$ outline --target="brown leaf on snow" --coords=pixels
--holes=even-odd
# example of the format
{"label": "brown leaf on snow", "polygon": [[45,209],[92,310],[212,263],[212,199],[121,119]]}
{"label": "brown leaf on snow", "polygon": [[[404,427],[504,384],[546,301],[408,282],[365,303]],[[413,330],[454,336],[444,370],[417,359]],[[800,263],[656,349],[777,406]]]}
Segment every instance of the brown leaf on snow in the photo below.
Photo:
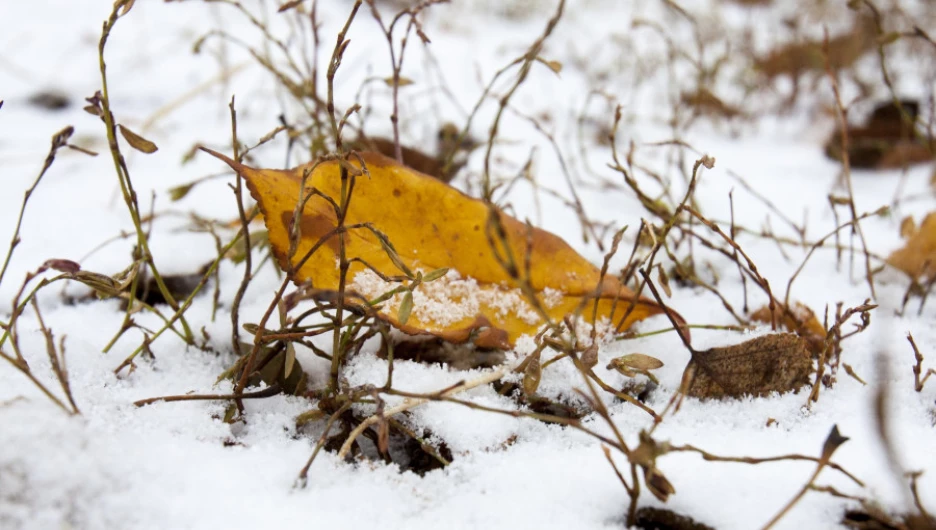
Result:
{"label": "brown leaf on snow", "polygon": [[732,346],[718,347],[695,353],[686,370],[694,372],[687,391],[689,396],[703,398],[741,397],[745,395],[764,396],[774,392],[782,393],[795,390],[807,383],[812,364],[807,342],[803,338],[791,333],[779,333],[760,337]]}

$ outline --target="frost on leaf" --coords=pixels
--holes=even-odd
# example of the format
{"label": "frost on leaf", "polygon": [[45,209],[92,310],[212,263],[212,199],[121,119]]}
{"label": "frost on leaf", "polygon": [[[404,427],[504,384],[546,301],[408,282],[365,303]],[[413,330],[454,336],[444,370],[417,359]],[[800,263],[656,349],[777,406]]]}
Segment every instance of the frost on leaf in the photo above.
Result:
{"label": "frost on leaf", "polygon": [[[651,299],[639,298],[613,276],[602,277],[599,270],[556,235],[530,226],[429,176],[400,165],[388,157],[368,152],[350,162],[351,171],[362,170],[362,174],[353,178],[353,189],[345,219],[348,230],[345,242],[346,258],[350,260],[348,281],[349,303],[373,302],[378,316],[407,334],[428,334],[456,343],[471,341],[481,347],[508,348],[522,335],[535,333],[545,323],[543,313],[556,322],[579,311],[585,319],[609,320],[619,332],[628,328],[632,323],[662,311]],[[213,152],[243,176],[264,217],[272,250],[280,265],[296,283],[310,282],[317,289],[335,291],[339,285],[339,239],[333,233],[339,225],[335,206],[341,203],[340,162],[326,161],[289,170],[253,169]],[[290,254],[290,234],[304,174],[306,178],[305,203],[298,226],[299,238]],[[499,256],[512,255],[517,267],[509,271],[492,251],[492,241]],[[448,273],[431,281],[420,280],[422,274],[448,268]],[[521,287],[525,281],[531,289],[524,293]],[[401,304],[407,314],[400,319]],[[533,304],[529,295],[535,295],[538,304]]]}

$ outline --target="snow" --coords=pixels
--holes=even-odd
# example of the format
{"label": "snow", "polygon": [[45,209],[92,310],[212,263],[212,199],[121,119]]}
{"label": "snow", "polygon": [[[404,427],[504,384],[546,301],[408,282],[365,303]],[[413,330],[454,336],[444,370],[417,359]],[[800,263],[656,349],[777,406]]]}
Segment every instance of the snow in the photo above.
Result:
{"label": "snow", "polygon": [[[473,278],[464,278],[454,269],[434,281],[422,283],[413,290],[413,316],[424,322],[440,326],[447,326],[465,319],[474,319],[482,306],[496,310],[496,315],[503,317],[513,313],[526,323],[533,325],[541,321],[540,317],[525,299],[519,289],[501,288],[497,286],[482,286]],[[354,275],[350,284],[351,288],[369,300],[373,300],[400,287],[400,282],[386,282],[369,268]],[[545,289],[542,302],[547,310],[555,307],[562,299],[556,300],[557,290]],[[396,293],[384,303],[394,312],[398,311],[404,297],[403,293]],[[426,273],[427,271],[418,270],[414,273]]]}
{"label": "snow", "polygon": [[[215,352],[189,348],[168,332],[150,345],[155,359],[139,360],[132,374],[112,372],[142,341],[138,329],[126,333],[106,355],[100,352],[119,329],[125,314],[117,301],[68,301],[88,293],[82,285],[48,286],[38,297],[43,319],[64,344],[71,385],[81,416],[68,417],[9,364],[0,364],[0,528],[263,528],[288,525],[342,528],[378,524],[386,528],[624,528],[628,498],[594,438],[572,429],[435,402],[414,408],[405,423],[446,443],[454,456],[451,466],[420,476],[377,461],[348,464],[323,451],[314,462],[306,488],[293,487],[322,430],[321,424],[296,428],[295,417],[315,406],[309,399],[283,396],[246,401],[246,423],[226,425],[222,401],[192,401],[135,407],[133,401],[163,395],[231,392],[231,383],[214,381],[232,363],[230,308],[244,269],[225,260],[220,267],[221,307],[213,320],[211,294],[197,297],[185,317]],[[41,166],[52,134],[70,124],[77,129],[71,143],[102,153],[94,158],[64,149],[30,200],[16,253],[0,288],[0,321],[6,322],[22,280],[50,257],[80,261],[83,269],[116,275],[131,261],[132,238],[109,239],[134,230],[121,198],[100,121],[80,109],[100,85],[96,42],[112,2],[35,0],[0,4],[0,111],[0,241],[12,236],[22,198]],[[190,231],[188,213],[228,220],[238,217],[227,177],[200,184],[180,202],[169,202],[168,189],[223,170],[217,161],[201,154],[183,165],[182,158],[197,142],[230,152],[229,100],[236,93],[239,137],[250,145],[274,128],[288,98],[241,48],[210,39],[196,55],[191,47],[202,34],[220,28],[254,45],[261,41],[255,28],[227,4],[139,2],[117,24],[106,49],[110,91],[118,120],[160,146],[152,156],[123,149],[142,207],[162,214],[152,226],[152,252],[163,274],[191,273],[216,256],[211,236]],[[929,367],[936,367],[936,306],[914,300],[899,314],[907,279],[890,270],[878,277],[871,328],[845,342],[843,358],[869,386],[844,374],[807,410],[805,393],[722,401],[687,400],[654,431],[655,440],[695,446],[721,456],[764,457],[794,453],[817,456],[833,424],[849,439],[833,459],[866,483],[863,489],[830,468],[818,480],[843,492],[875,499],[890,510],[911,511],[905,481],[893,471],[881,446],[873,411],[876,388],[887,384],[889,429],[903,470],[923,470],[918,490],[930,513],[936,512],[936,380],[914,392],[907,332],[912,333]],[[634,163],[672,177],[675,197],[685,192],[672,147],[649,145],[672,139],[671,102],[697,75],[684,63],[666,67],[667,41],[656,31],[630,22],[647,20],[665,29],[672,42],[693,50],[692,26],[659,2],[573,1],[540,55],[564,63],[560,76],[536,64],[512,103],[527,117],[550,111],[548,125],[573,170],[573,179],[591,218],[629,227],[611,270],[623,266],[645,210],[610,168],[611,150],[593,140],[612,121],[614,107],[588,91],[601,88],[624,106],[617,147],[622,156],[635,141]],[[845,196],[837,164],[823,157],[821,145],[835,121],[821,109],[832,102],[827,80],[822,78],[790,112],[726,124],[700,120],[678,132],[693,149],[678,166],[685,172],[702,152],[716,157],[716,168],[702,171],[695,197],[702,212],[722,222],[731,218],[730,190],[737,225],[795,238],[792,229],[738,183],[737,174],[797,224],[805,217],[811,242],[835,229],[827,195]],[[463,119],[497,69],[524,53],[553,12],[553,2],[486,2],[437,6],[428,11],[425,28],[438,69],[413,39],[402,74],[415,83],[400,90],[404,143],[430,145],[438,122]],[[704,461],[697,453],[670,453],[656,462],[677,491],[665,505],[643,491],[640,506],[663,506],[720,529],[760,528],[800,489],[814,470],[813,462],[746,464]],[[551,143],[519,113],[507,112],[502,122],[494,167],[498,176],[515,176],[534,148],[533,183],[520,181],[509,194],[514,213],[564,238],[598,265],[604,252],[585,242],[575,213],[542,188],[569,195]],[[852,173],[858,212],[891,206],[891,213],[862,222],[869,250],[881,257],[900,247],[899,221],[934,210],[929,164],[907,170]],[[871,297],[860,257],[837,264],[834,250],[818,250],[791,288],[791,297],[822,315],[840,302],[850,308]],[[765,51],[791,35],[776,20],[798,13],[793,2],[746,10],[724,1],[698,0],[684,5],[711,34],[724,22],[731,45]],[[600,344],[596,375],[619,388],[627,378],[604,367],[615,357],[638,351],[665,362],[646,405],[661,412],[677,387],[689,354],[673,332]],[[351,105],[364,79],[389,75],[387,46],[364,6],[349,34],[351,43],[338,74],[338,112]],[[738,238],[776,293],[782,292],[807,251],[751,235]],[[435,392],[484,373],[397,360],[393,387],[407,392]],[[810,491],[776,528],[835,528],[851,501]],[[717,299],[703,290],[675,286],[669,303],[692,324],[737,324]],[[20,347],[40,379],[59,396],[35,314],[29,309],[20,321]],[[540,394],[580,404],[581,374],[565,359],[544,369]],[[894,60],[894,80],[901,94],[922,98],[932,83],[932,64],[918,57]],[[243,299],[241,322],[258,322],[281,280],[269,265],[260,270]],[[696,246],[697,261],[710,261],[719,289],[740,313],[745,304],[736,265]],[[385,383],[387,371],[373,344],[350,362],[343,374],[351,385]],[[631,445],[653,422],[647,413],[603,394],[614,422]],[[372,82],[364,93],[369,134],[390,134],[388,89]],[[323,66],[351,2],[319,2]],[[692,331],[697,350],[736,343],[766,332]],[[457,396],[479,405],[516,411],[518,403],[484,385]],[[64,93],[73,104],[51,113],[28,105],[28,96],[46,88]],[[269,3],[243,2],[253,10],[266,6],[273,31],[297,41],[303,34]],[[257,165],[283,168],[285,143],[279,139],[255,152]],[[779,79],[776,94],[738,95],[750,109],[778,108],[786,88]],[[328,367],[308,351],[297,352],[313,386],[325,384]],[[497,107],[489,101],[473,124],[473,135],[484,138]],[[523,339],[506,360],[511,368],[535,347]],[[816,39],[823,34],[812,11],[803,14],[803,28]],[[638,333],[670,325],[662,315],[636,325]],[[149,330],[161,327],[159,318],[143,311],[133,318]],[[857,65],[866,78],[878,80],[876,57]],[[602,434],[611,432],[602,419],[589,415],[584,424]],[[461,175],[454,185],[477,194],[479,181]],[[747,282],[751,311],[767,299]],[[217,83],[220,62],[238,70]],[[476,153],[467,169],[477,177],[483,159]],[[710,63],[725,51],[716,45],[705,52]],[[602,188],[588,168],[618,188]],[[453,99],[437,89],[441,72]],[[854,86],[844,83],[845,101],[856,95]],[[584,107],[594,122],[575,122]],[[861,245],[843,230],[843,244]],[[305,162],[294,150],[289,166]],[[925,12],[923,1],[902,3]],[[736,79],[751,75],[737,65]],[[726,83],[726,95],[742,85]],[[315,343],[330,348],[330,336]]]}

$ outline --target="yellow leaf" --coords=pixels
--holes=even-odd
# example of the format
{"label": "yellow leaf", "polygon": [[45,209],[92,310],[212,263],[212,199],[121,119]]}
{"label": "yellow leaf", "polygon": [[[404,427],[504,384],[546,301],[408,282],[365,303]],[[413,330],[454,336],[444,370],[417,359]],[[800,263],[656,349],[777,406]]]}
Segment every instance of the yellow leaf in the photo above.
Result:
{"label": "yellow leaf", "polygon": [[[925,279],[932,279],[936,273],[936,212],[931,212],[924,219],[916,231],[910,233],[904,247],[893,252],[887,259],[887,263],[911,276],[914,280]],[[902,222],[901,233],[909,232]]]}
{"label": "yellow leaf", "polygon": [[[403,166],[378,153],[362,153],[366,173],[355,178],[345,224],[369,223],[373,230],[362,228],[348,230],[345,246],[347,259],[360,258],[386,277],[400,276],[402,270],[409,279],[405,283],[387,282],[356,260],[350,264],[347,289],[371,301],[382,297],[377,315],[407,334],[429,334],[456,343],[470,340],[480,347],[508,348],[522,335],[535,333],[545,322],[524,297],[518,283],[495,258],[488,236],[492,209],[482,201],[470,197],[436,179]],[[253,169],[205,148],[243,176],[264,217],[273,251],[282,269],[290,272],[294,282],[310,282],[318,289],[337,290],[339,283],[339,237],[323,238],[338,227],[335,205],[341,203],[340,163],[333,161],[305,165],[291,170]],[[498,243],[501,256],[508,249],[526,277],[524,262],[529,244],[529,282],[541,306],[555,323],[580,310],[583,318],[589,322],[596,303],[599,320],[607,319],[618,332],[662,309],[654,302],[637,296],[610,274],[602,279],[599,270],[556,235],[530,226],[494,209],[505,232],[507,249]],[[306,202],[299,225],[301,235],[290,262],[290,230],[304,172],[307,190],[318,190]],[[361,164],[354,159],[344,163],[361,170]],[[432,273],[440,269],[448,269],[447,274]],[[362,303],[351,296],[349,303]]]}
{"label": "yellow leaf", "polygon": [[915,222],[912,216],[907,216],[901,221],[900,228],[900,238],[905,239],[912,237],[916,233],[917,229],[915,225]]}
{"label": "yellow leaf", "polygon": [[[400,87],[406,86],[414,84],[414,81],[408,78],[400,76],[397,80],[397,86]],[[392,87],[394,83],[394,78],[392,76],[382,79],[387,85]]]}

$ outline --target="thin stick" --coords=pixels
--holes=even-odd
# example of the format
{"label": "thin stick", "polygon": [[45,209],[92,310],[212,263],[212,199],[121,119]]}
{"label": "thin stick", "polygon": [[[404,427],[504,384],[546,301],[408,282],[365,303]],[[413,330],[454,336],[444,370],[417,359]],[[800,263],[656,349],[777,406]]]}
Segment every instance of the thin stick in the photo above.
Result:
{"label": "thin stick", "polygon": [[274,396],[281,392],[282,390],[279,384],[275,384],[259,391],[248,393],[220,394],[192,394],[156,397],[139,400],[134,402],[135,407],[140,407],[158,402],[197,401],[232,400],[237,400],[253,398],[262,398]]}
{"label": "thin stick", "polygon": [[41,170],[31,186],[26,190],[8,252],[5,258],[3,266],[0,269],[0,282],[1,284],[16,247],[20,242],[20,231],[26,207],[29,200],[32,194],[37,187],[44,176],[53,163],[58,150],[67,145],[68,140],[74,132],[73,126],[69,126],[56,133],[52,138],[51,146]]}

